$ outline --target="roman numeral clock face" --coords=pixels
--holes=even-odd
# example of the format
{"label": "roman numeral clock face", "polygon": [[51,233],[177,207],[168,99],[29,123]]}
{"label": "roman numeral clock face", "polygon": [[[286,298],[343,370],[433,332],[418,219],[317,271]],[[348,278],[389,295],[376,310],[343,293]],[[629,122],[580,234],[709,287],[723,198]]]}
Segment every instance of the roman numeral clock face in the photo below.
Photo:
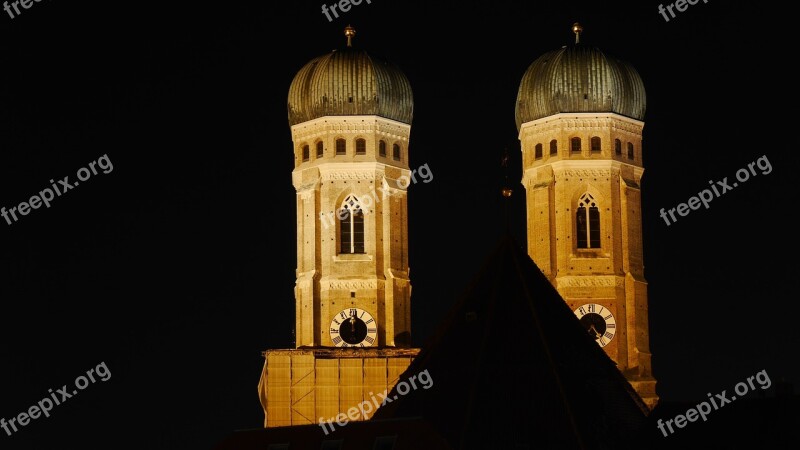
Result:
{"label": "roman numeral clock face", "polygon": [[367,311],[357,308],[349,308],[341,311],[334,316],[329,331],[331,339],[334,345],[338,347],[369,347],[375,345],[377,338],[377,324],[374,319]]}
{"label": "roman numeral clock face", "polygon": [[601,347],[605,347],[613,338],[616,332],[616,323],[612,312],[601,305],[592,303],[581,306],[574,310],[576,316],[592,338],[596,340]]}

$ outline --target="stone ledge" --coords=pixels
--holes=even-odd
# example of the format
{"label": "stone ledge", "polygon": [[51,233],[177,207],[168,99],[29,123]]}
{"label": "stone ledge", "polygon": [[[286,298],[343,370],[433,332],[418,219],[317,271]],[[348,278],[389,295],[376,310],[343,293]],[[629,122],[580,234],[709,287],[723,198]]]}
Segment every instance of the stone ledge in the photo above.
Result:
{"label": "stone ledge", "polygon": [[262,351],[262,357],[266,357],[269,355],[286,356],[309,355],[314,356],[319,359],[358,358],[404,357],[415,357],[420,353],[421,348],[394,348],[390,347],[378,348],[364,348],[356,347],[340,348],[318,347],[302,347],[295,349],[274,349]]}

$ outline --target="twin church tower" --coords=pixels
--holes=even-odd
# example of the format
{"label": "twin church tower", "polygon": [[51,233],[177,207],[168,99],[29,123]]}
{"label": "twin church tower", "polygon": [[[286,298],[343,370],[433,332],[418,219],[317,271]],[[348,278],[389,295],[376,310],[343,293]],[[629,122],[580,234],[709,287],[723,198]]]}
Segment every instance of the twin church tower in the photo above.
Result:
{"label": "twin church tower", "polygon": [[[413,111],[413,94],[408,79],[399,68],[352,46],[355,29],[346,27],[347,46],[309,61],[296,75],[289,89],[288,110],[295,155],[292,181],[296,190],[297,242],[295,349],[268,350],[258,388],[267,427],[308,424],[332,418],[376,394],[391,390],[420,349],[411,347],[411,328],[406,189],[413,174],[409,167],[409,141]],[[516,118],[522,150],[523,184],[526,188],[528,253],[585,327],[651,408],[657,403],[649,346],[647,288],[643,273],[641,213],[642,135],[646,91],[635,68],[580,42],[581,26],[574,24],[575,44],[545,54],[534,61],[522,78],[516,104]]]}

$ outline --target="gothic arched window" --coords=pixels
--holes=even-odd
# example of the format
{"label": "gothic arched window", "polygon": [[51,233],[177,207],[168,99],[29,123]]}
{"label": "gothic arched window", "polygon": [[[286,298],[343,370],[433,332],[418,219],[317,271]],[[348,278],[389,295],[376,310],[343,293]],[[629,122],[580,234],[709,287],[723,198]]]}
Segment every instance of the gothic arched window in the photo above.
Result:
{"label": "gothic arched window", "polygon": [[365,253],[364,238],[364,215],[357,197],[350,195],[344,201],[340,209],[340,213],[338,216],[340,220],[340,253],[349,254],[358,254]]}
{"label": "gothic arched window", "polygon": [[600,229],[600,218],[599,209],[597,203],[588,192],[580,198],[576,214],[577,236],[577,248],[582,249],[593,248],[601,248]]}

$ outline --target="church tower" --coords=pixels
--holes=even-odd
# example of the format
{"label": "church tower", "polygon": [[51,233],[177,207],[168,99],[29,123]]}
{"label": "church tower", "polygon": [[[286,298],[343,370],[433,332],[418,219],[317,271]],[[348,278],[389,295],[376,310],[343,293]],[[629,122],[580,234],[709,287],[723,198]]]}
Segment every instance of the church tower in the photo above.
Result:
{"label": "church tower", "polygon": [[[406,189],[409,183],[408,148],[413,108],[412,92],[407,77],[394,66],[350,46],[309,62],[298,74],[290,86],[288,104],[295,158],[292,180],[297,193],[297,219],[296,346],[361,347],[410,345],[410,284],[409,280]],[[331,330],[350,317],[353,309],[357,309],[360,322],[368,321],[365,336],[351,336]],[[352,45],[354,29],[347,28],[348,45]]]}
{"label": "church tower", "polygon": [[651,409],[658,401],[651,369],[651,355],[649,347],[647,285],[644,275],[641,210],[641,179],[644,171],[642,137],[645,109],[645,90],[641,78],[632,66],[580,42],[581,26],[574,24],[575,44],[544,54],[532,63],[522,78],[516,105],[516,118],[523,159],[523,184],[526,190],[528,254],[556,288],[590,334],[611,358]]}
{"label": "church tower", "polygon": [[410,286],[408,259],[407,205],[406,189],[415,175],[408,170],[409,144],[414,99],[407,77],[394,65],[353,47],[354,29],[348,26],[345,31],[347,46],[309,61],[295,76],[288,94],[288,114],[294,148],[293,184],[296,190],[297,238],[295,349],[266,351],[259,392],[265,414],[265,427],[309,424],[327,421],[392,388],[419,350],[410,347]]}

